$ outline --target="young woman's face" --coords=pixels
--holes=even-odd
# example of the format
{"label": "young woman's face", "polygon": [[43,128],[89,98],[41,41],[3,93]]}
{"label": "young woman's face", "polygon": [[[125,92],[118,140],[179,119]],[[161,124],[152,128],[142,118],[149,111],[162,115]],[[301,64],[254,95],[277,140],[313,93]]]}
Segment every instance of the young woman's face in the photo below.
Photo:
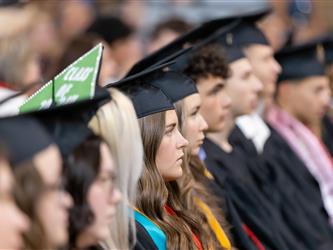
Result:
{"label": "young woman's face", "polygon": [[13,178],[8,165],[5,161],[0,161],[0,249],[21,249],[23,246],[23,241],[22,234],[29,229],[29,222],[26,216],[19,210],[14,202],[11,191],[13,184]]}
{"label": "young woman's face", "polygon": [[117,204],[121,199],[121,195],[118,189],[116,188],[115,177],[116,176],[114,162],[112,158],[111,153],[108,147],[105,143],[102,143],[100,148],[101,158],[101,164],[100,171],[96,179],[89,189],[88,194],[87,200],[90,207],[94,215],[94,222],[86,229],[85,233],[90,237],[96,242],[104,240],[110,235],[109,226],[112,219],[115,213],[115,208]]}
{"label": "young woman's face", "polygon": [[183,137],[179,131],[178,126],[178,119],[175,110],[166,111],[165,120],[165,129],[163,137],[160,145],[157,152],[156,159],[156,164],[159,171],[161,175],[165,181],[171,181],[177,179],[182,176],[182,164],[184,153],[184,148],[188,145],[188,141]]}
{"label": "young woman's face", "polygon": [[202,115],[199,112],[201,105],[201,100],[199,94],[194,94],[189,96],[184,99],[184,112],[186,116],[183,126],[183,134],[186,139],[189,143],[189,148],[191,155],[198,155],[199,151],[205,137],[204,132],[208,127],[208,126]]}
{"label": "young woman's face", "polygon": [[[45,230],[47,241],[50,247],[60,247],[66,245],[68,238],[68,211],[72,204],[72,199],[68,193],[63,191],[61,187],[61,162],[60,155],[56,147],[51,146],[40,153],[35,160],[38,164],[36,166],[41,175],[46,187],[45,192],[39,200],[37,206],[37,213],[44,230]],[[44,161],[50,162],[48,164]]]}

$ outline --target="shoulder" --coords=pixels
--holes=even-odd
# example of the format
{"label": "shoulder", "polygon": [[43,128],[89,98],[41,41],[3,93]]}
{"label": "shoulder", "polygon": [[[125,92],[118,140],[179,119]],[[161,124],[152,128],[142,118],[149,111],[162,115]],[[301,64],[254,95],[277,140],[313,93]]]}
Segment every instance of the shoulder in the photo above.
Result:
{"label": "shoulder", "polygon": [[134,248],[136,250],[158,250],[152,239],[147,231],[140,223],[136,222],[136,233],[137,241]]}

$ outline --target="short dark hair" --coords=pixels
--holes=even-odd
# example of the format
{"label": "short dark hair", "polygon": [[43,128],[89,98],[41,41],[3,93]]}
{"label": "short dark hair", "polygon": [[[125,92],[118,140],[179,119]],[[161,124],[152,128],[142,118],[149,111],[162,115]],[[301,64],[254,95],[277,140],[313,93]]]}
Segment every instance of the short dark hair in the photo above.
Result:
{"label": "short dark hair", "polygon": [[102,16],[104,17],[100,17],[94,21],[92,25],[88,28],[87,33],[97,34],[97,35],[101,37],[112,47],[114,44],[116,42],[127,38],[134,34],[134,30],[131,26],[126,23],[121,19],[117,17],[111,16]]}
{"label": "short dark hair", "polygon": [[212,76],[224,78],[228,78],[230,73],[229,72],[229,68],[227,63],[224,50],[225,51],[223,46],[219,44],[210,44],[200,49],[193,54],[190,58],[187,66],[184,70],[184,73],[190,77],[196,82],[200,79],[205,78]]}
{"label": "short dark hair", "polygon": [[73,206],[70,210],[69,217],[69,249],[77,248],[76,243],[78,237],[87,227],[93,223],[94,219],[94,215],[88,203],[87,198],[88,193],[91,186],[96,179],[100,170],[101,159],[100,148],[102,141],[99,137],[92,135],[75,149],[74,152],[65,159],[64,166],[65,188],[72,197],[74,202]]}
{"label": "short dark hair", "polygon": [[170,18],[157,24],[151,33],[151,36],[150,36],[152,40],[156,39],[162,32],[166,30],[170,30],[175,32],[181,34],[185,33],[189,31],[193,28],[192,25],[181,18],[179,17],[173,17],[171,18]]}

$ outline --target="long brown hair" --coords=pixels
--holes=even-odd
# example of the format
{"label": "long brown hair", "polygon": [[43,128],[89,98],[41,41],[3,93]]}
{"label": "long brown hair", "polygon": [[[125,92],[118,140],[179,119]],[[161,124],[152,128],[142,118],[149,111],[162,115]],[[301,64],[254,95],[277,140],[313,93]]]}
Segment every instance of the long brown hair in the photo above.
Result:
{"label": "long brown hair", "polygon": [[16,202],[19,208],[29,217],[30,221],[30,229],[23,234],[24,242],[24,249],[51,249],[47,242],[47,238],[46,234],[44,230],[37,211],[37,205],[39,200],[44,193],[46,189],[45,185],[40,175],[34,165],[32,161],[27,161],[17,166],[14,170],[14,175],[16,184],[14,190],[14,194]]}
{"label": "long brown hair", "polygon": [[[192,232],[199,236],[204,249],[211,249],[206,240],[208,236],[202,229],[202,219],[193,215],[192,211],[188,211],[183,205],[181,201],[181,189],[176,181],[165,182],[158,171],[155,161],[156,155],[164,134],[165,124],[165,112],[161,112],[139,119],[144,150],[144,168],[142,176],[139,181],[139,191],[136,204],[138,209],[144,213],[152,220],[161,227],[167,237],[167,249],[179,249],[181,245],[181,249],[197,249],[193,239]],[[167,204],[175,211],[176,215],[168,215],[165,211],[164,205]]]}
{"label": "long brown hair", "polygon": [[[228,227],[226,222],[223,216],[222,210],[219,205],[222,201],[208,191],[207,184],[208,186],[207,178],[205,175],[205,168],[204,163],[200,160],[198,156],[192,156],[189,149],[185,151],[186,158],[183,163],[183,175],[178,181],[180,186],[182,186],[181,192],[180,196],[184,206],[187,209],[193,210],[198,216],[203,217],[203,226],[211,232],[207,239],[211,241],[210,244],[213,244],[213,249],[222,249],[216,238],[211,236],[214,235],[209,225],[206,217],[203,211],[199,207],[195,201],[195,197],[197,197],[209,206],[210,210],[211,210],[230,240],[228,233]],[[184,98],[175,104],[176,111],[179,122],[179,126],[182,134],[184,129],[185,121],[187,116],[184,105],[185,105]]]}

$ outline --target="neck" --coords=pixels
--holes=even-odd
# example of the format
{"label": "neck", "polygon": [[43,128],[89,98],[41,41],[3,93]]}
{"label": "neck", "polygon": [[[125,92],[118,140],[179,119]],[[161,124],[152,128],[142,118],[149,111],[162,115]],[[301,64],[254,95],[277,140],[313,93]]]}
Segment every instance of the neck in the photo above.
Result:
{"label": "neck", "polygon": [[321,138],[322,134],[321,120],[314,120],[310,122],[306,121],[307,120],[302,119],[296,115],[291,106],[286,103],[281,101],[277,101],[277,106],[287,113],[291,116],[298,120],[298,121],[302,123],[307,127],[319,138]]}
{"label": "neck", "polygon": [[288,114],[296,119],[297,119],[297,117],[294,113],[292,107],[287,103],[289,102],[286,102],[280,99],[277,99],[276,102],[276,106],[280,108],[285,112],[288,113]]}
{"label": "neck", "polygon": [[76,243],[76,248],[77,250],[81,249],[85,249],[89,247],[98,244],[90,237],[88,237],[90,236],[84,233],[81,233],[78,237]]}
{"label": "neck", "polygon": [[208,133],[207,136],[208,138],[218,145],[226,152],[231,152],[232,150],[233,149],[231,144],[230,144],[228,139],[235,125],[235,123],[234,118],[229,117],[225,122],[225,125],[222,131],[213,133]]}

